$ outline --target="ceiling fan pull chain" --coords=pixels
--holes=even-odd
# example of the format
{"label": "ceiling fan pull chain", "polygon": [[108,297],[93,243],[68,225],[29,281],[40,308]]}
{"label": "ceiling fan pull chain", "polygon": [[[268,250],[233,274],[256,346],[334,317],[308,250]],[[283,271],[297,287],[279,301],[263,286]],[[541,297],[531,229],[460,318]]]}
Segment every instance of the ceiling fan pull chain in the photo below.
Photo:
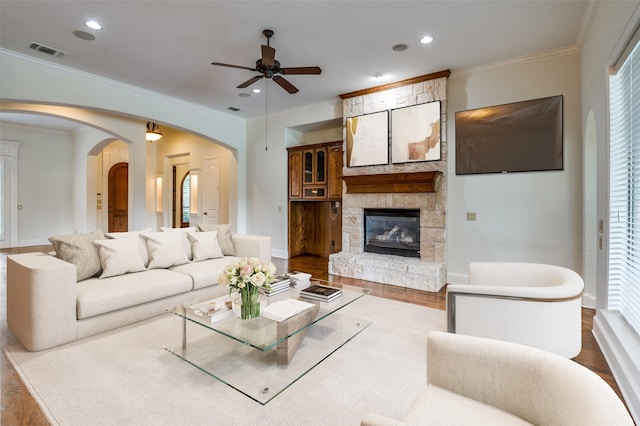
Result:
{"label": "ceiling fan pull chain", "polygon": [[265,79],[265,151],[268,151],[268,85]]}

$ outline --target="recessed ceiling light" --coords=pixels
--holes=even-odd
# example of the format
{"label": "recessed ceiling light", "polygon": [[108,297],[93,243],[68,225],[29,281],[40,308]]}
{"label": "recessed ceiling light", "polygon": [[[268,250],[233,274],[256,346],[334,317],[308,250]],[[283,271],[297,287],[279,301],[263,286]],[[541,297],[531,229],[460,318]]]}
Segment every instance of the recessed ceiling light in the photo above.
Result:
{"label": "recessed ceiling light", "polygon": [[408,46],[405,44],[397,44],[393,46],[392,49],[395,52],[402,52],[406,50],[407,50]]}
{"label": "recessed ceiling light", "polygon": [[252,96],[250,94],[245,92],[241,92],[240,94],[239,92],[239,96],[242,97],[248,97]]}
{"label": "recessed ceiling light", "polygon": [[260,93],[261,91],[262,90],[255,88],[257,89],[252,89],[252,92],[255,93]]}
{"label": "recessed ceiling light", "polygon": [[424,44],[428,44],[432,42],[434,37],[427,35],[421,38],[420,42]]}
{"label": "recessed ceiling light", "polygon": [[85,24],[86,26],[94,30],[101,30],[103,26],[96,21],[92,20],[89,20],[85,22]]}

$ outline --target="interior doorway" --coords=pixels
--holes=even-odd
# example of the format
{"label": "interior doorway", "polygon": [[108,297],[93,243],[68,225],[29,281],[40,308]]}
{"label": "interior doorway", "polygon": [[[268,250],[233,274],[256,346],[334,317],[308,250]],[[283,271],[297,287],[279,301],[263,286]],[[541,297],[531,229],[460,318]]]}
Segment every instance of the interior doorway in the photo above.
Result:
{"label": "interior doorway", "polygon": [[108,232],[123,232],[128,231],[128,163],[116,163],[109,169],[108,180]]}
{"label": "interior doorway", "polygon": [[182,164],[174,164],[172,168],[173,179],[172,192],[172,227],[177,228],[185,228],[190,226],[190,180],[189,163],[184,163]]}

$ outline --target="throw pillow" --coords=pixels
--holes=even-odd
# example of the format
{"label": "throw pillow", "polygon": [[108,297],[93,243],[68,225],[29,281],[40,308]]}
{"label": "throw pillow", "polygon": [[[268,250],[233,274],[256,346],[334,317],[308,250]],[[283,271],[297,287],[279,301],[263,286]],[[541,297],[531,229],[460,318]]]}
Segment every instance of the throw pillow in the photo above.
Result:
{"label": "throw pillow", "polygon": [[199,261],[214,258],[220,258],[224,256],[218,242],[218,238],[216,231],[210,232],[187,233],[192,245],[193,261]]}
{"label": "throw pillow", "polygon": [[149,269],[160,268],[165,268],[190,262],[182,245],[181,234],[177,232],[153,232],[141,235],[146,243],[149,256]]}
{"label": "throw pillow", "polygon": [[76,266],[76,280],[81,281],[99,274],[101,271],[101,265],[98,251],[98,247],[93,244],[94,240],[104,239],[104,235],[102,230],[97,230],[91,233],[88,233],[50,237],[49,240],[53,246],[57,257]]}
{"label": "throw pillow", "polygon": [[149,262],[149,258],[147,250],[145,241],[141,238],[141,234],[151,232],[151,228],[147,228],[141,231],[117,232],[105,233],[106,237],[114,239],[123,238],[136,237],[139,253],[146,268]]}
{"label": "throw pillow", "polygon": [[186,254],[189,260],[193,258],[190,239],[189,241],[188,236],[187,238],[188,233],[196,233],[197,231],[196,227],[179,228],[161,227],[161,232],[175,232],[181,235],[181,243]]}
{"label": "throw pillow", "polygon": [[135,235],[131,237],[101,240],[96,240],[92,242],[99,248],[99,255],[102,268],[102,273],[99,278],[103,278],[120,275],[130,272],[138,272],[146,269],[140,254],[139,245],[140,236]]}
{"label": "throw pillow", "polygon": [[236,255],[236,251],[232,241],[231,232],[231,224],[198,224],[198,229],[203,232],[216,231],[218,232],[218,242],[221,248],[224,255],[234,256]]}

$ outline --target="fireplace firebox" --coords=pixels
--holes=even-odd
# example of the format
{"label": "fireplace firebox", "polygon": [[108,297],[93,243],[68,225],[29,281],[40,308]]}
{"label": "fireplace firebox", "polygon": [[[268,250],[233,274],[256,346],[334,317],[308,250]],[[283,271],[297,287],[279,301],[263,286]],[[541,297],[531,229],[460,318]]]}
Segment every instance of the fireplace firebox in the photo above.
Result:
{"label": "fireplace firebox", "polygon": [[374,253],[395,255],[407,257],[420,257],[420,209],[364,209],[364,251]]}

